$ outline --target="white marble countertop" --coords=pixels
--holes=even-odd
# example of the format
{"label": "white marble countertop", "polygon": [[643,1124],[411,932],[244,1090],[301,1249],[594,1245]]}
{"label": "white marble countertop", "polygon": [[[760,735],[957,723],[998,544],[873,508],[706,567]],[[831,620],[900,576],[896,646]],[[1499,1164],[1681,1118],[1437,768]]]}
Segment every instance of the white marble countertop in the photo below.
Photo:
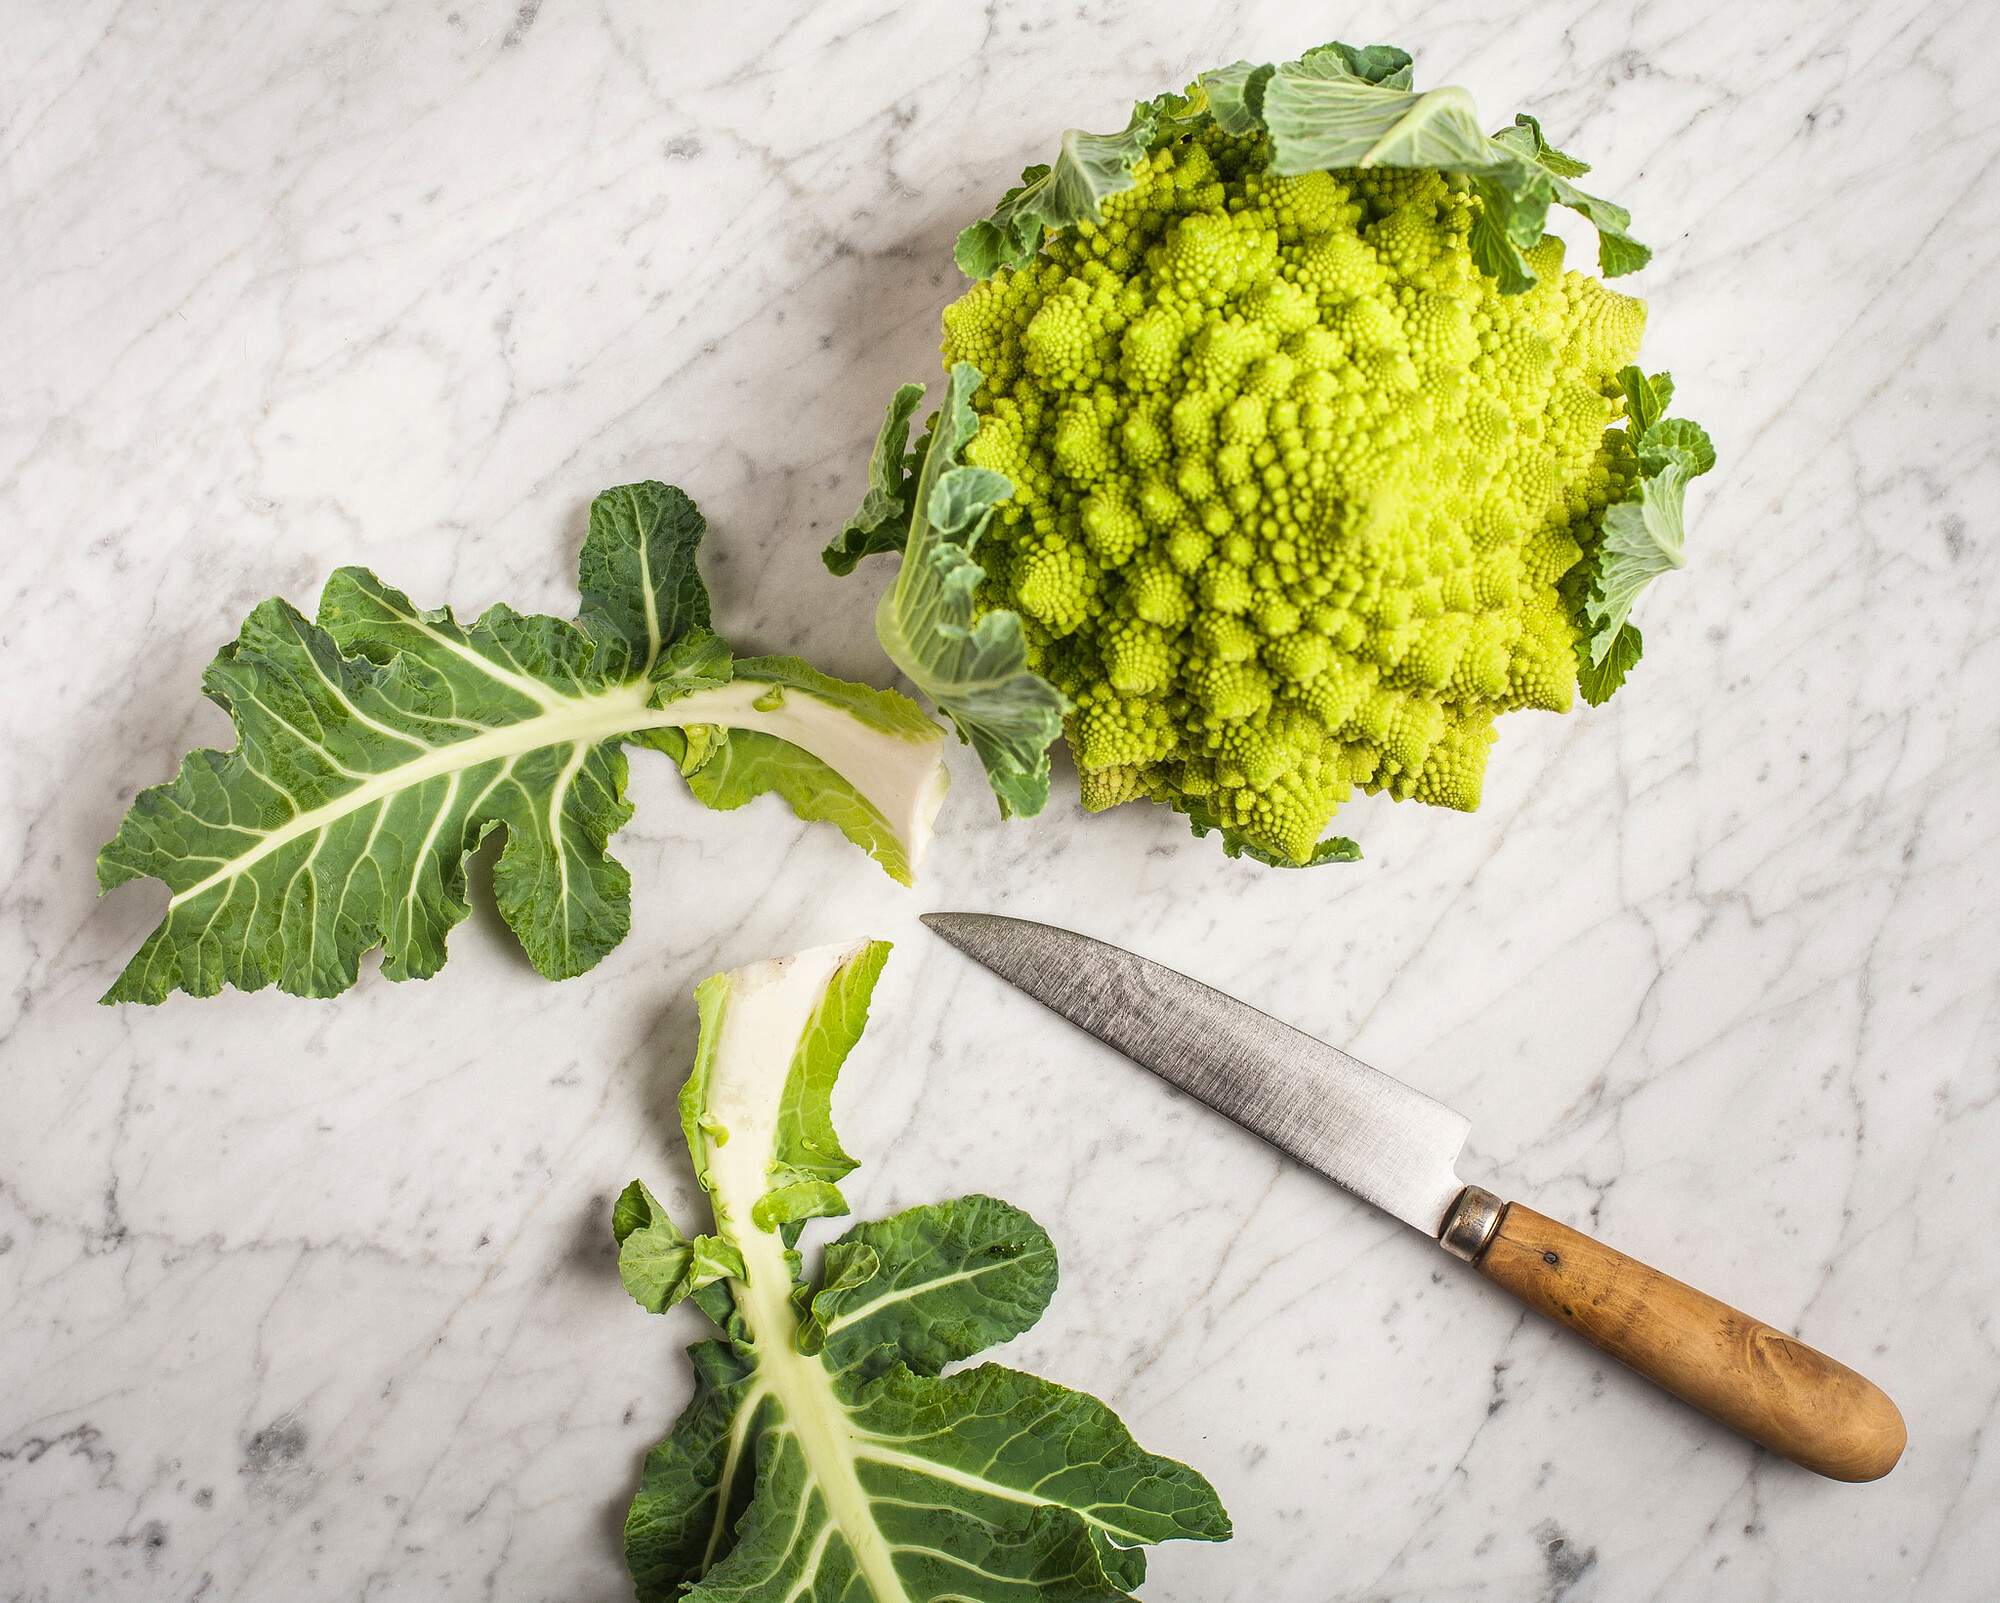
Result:
{"label": "white marble countertop", "polygon": [[[667,1113],[692,1043],[691,985],[715,967],[859,932],[901,942],[839,1105],[862,1214],[972,1188],[1008,1196],[1050,1226],[1066,1264],[1054,1308],[1007,1359],[1106,1395],[1145,1441],[1207,1470],[1237,1519],[1233,1544],[1158,1551],[1153,1600],[1989,1598],[2000,1567],[2000,1252],[1993,1175],[2000,1148],[2000,574],[1994,273],[2000,241],[2000,28],[1990,7],[1868,0],[1717,7],[1365,4],[1330,25],[1280,3],[723,6],[68,4],[15,10],[0,94],[0,575],[0,885],[0,1598],[613,1600],[628,1595],[615,1534],[641,1455],[681,1406],[693,1317],[649,1321],[619,1290],[607,1241],[607,1199],[636,1173],[689,1213],[692,1187]],[[664,760],[633,760],[636,933],[591,975],[556,988],[535,978],[483,904],[438,979],[308,1004],[272,993],[109,1010],[93,1002],[160,910],[157,885],[94,898],[90,860],[136,789],[227,728],[194,691],[203,663],[262,596],[310,600],[333,565],[362,561],[425,600],[567,611],[584,504],[600,486],[658,475],[704,503],[718,616],[734,639],[879,677],[866,597],[829,587],[816,551],[850,506],[890,384],[931,374],[954,229],[1069,123],[1115,123],[1128,100],[1221,59],[1286,55],[1328,31],[1411,46],[1425,82],[1467,82],[1493,122],[1520,105],[1589,157],[1656,247],[1649,351],[1722,446],[1724,469],[1696,489],[1691,568],[1648,599],[1646,664],[1603,713],[1507,721],[1476,817],[1361,802],[1342,815],[1369,861],[1290,877],[1234,866],[1154,809],[1002,826],[965,761],[924,886],[903,893],[836,837],[766,804],[723,818],[689,802]],[[1180,964],[1408,1077],[1472,1116],[1472,1172],[1754,1310],[1875,1375],[1909,1416],[1908,1458],[1880,1485],[1834,1486],[1750,1449],[1535,1322],[1413,1237],[1086,1042],[922,934],[915,912],[973,906],[1069,922]]]}

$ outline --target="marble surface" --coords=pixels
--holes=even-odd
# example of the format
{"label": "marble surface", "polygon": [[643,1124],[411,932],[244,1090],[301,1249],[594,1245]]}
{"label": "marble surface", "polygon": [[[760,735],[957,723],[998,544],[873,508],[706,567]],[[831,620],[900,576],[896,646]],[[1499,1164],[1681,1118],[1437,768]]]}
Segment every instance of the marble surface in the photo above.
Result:
{"label": "marble surface", "polygon": [[[225,724],[194,692],[201,665],[259,597],[310,599],[331,566],[364,561],[424,599],[566,610],[587,497],[631,477],[673,478],[705,504],[719,617],[734,639],[877,675],[866,595],[829,588],[815,553],[852,502],[882,396],[931,367],[955,227],[1069,122],[1115,122],[1126,99],[1220,59],[1281,55],[1331,28],[1280,2],[575,6],[552,0],[322,7],[33,0],[12,10],[0,84],[0,643],[0,1075],[0,1599],[620,1599],[616,1528],[641,1455],[682,1403],[693,1318],[649,1321],[619,1291],[607,1243],[607,1199],[636,1173],[688,1213],[691,1188],[667,1112],[692,1042],[691,984],[715,967],[859,932],[902,943],[839,1105],[863,1213],[976,1187],[1008,1196],[1052,1227],[1067,1273],[1050,1315],[1006,1356],[1112,1399],[1144,1441],[1205,1467],[1237,1516],[1233,1544],[1159,1553],[1154,1600],[1988,1598],[2000,1569],[2000,1239],[1993,1232],[2000,1136],[2000,693],[1994,272],[2000,247],[2000,16],[1990,6],[1881,0],[1722,6],[1359,4],[1338,28],[1415,47],[1425,79],[1471,84],[1492,121],[1523,105],[1590,157],[1657,247],[1650,346],[1725,453],[1695,494],[1692,567],[1647,602],[1648,661],[1605,712],[1507,723],[1477,817],[1360,802],[1343,816],[1369,861],[1293,878],[1242,870],[1154,810],[1000,825],[965,761],[925,885],[905,894],[836,838],[765,805],[726,819],[695,807],[662,760],[634,759],[637,931],[597,972],[556,989],[534,978],[483,905],[440,978],[310,1005],[270,993],[111,1011],[93,1002],[161,908],[157,885],[95,899],[90,861],[132,794]],[[916,912],[985,907],[1075,924],[1178,963],[1406,1076],[1471,1115],[1470,1173],[1656,1260],[1869,1370],[1902,1402],[1912,1445],[1886,1483],[1842,1488],[1758,1454],[1527,1318],[1417,1240],[1071,1033],[922,934]]]}

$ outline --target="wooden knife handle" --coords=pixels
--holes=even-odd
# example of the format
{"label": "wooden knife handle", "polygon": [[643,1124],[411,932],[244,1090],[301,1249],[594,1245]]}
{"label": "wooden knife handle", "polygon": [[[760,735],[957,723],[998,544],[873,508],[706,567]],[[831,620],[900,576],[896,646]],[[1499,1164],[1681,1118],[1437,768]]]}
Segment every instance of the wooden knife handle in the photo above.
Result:
{"label": "wooden knife handle", "polygon": [[1894,1402],[1865,1377],[1782,1332],[1518,1203],[1510,1203],[1474,1261],[1481,1272],[1531,1309],[1569,1328],[1600,1350],[1726,1426],[1799,1465],[1834,1479],[1860,1482],[1882,1477],[1896,1465],[1906,1443],[1906,1426]]}

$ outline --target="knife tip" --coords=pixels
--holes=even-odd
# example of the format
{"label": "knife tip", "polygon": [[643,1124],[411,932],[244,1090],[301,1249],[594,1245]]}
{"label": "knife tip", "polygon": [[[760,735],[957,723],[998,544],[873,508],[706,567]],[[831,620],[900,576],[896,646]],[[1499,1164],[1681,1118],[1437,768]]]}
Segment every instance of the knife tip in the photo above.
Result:
{"label": "knife tip", "polygon": [[993,937],[997,926],[1019,922],[991,914],[959,911],[938,911],[919,915],[921,922],[936,935],[962,950],[972,952],[975,944],[983,937],[989,940]]}

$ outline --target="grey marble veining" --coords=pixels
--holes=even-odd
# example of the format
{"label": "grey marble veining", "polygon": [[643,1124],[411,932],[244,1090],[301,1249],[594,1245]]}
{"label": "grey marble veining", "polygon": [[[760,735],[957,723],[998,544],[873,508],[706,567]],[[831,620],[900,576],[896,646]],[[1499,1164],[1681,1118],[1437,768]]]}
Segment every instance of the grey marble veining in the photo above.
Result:
{"label": "grey marble veining", "polygon": [[[1054,1308],[1006,1357],[1112,1399],[1143,1440],[1207,1469],[1238,1520],[1233,1544],[1160,1551],[1145,1595],[1158,1600],[1981,1598],[2000,1576],[2000,1241],[1993,1232],[2000,1137],[2000,548],[1995,270],[2000,257],[2000,25],[1991,6],[1890,0],[1682,6],[1367,4],[1330,21],[1281,3],[718,6],[73,4],[15,7],[0,76],[0,726],[0,1598],[241,1600],[625,1597],[615,1531],[641,1455],[680,1407],[694,1318],[647,1319],[619,1291],[606,1237],[608,1198],[635,1173],[693,1212],[670,1105],[692,1042],[691,984],[714,967],[863,931],[901,943],[839,1105],[863,1214],[968,1188],[1004,1194],[1049,1224],[1066,1263]],[[704,503],[718,616],[733,638],[876,676],[865,578],[832,587],[816,550],[853,502],[882,397],[931,371],[955,228],[1069,123],[1113,124],[1131,97],[1230,56],[1276,57],[1331,32],[1411,46],[1425,80],[1469,83],[1492,121],[1521,105],[1588,157],[1655,247],[1649,362],[1671,367],[1725,460],[1694,492],[1691,566],[1644,603],[1648,660],[1599,714],[1506,721],[1477,816],[1358,802],[1343,817],[1369,861],[1294,877],[1243,870],[1151,809],[1002,826],[965,761],[923,887],[905,894],[836,838],[765,805],[721,818],[688,801],[664,762],[634,756],[636,933],[591,976],[546,987],[482,905],[438,979],[309,1004],[271,994],[108,1011],[93,1002],[160,909],[158,886],[94,898],[90,860],[131,796],[226,726],[194,693],[202,664],[262,596],[310,600],[333,565],[363,561],[424,600],[566,611],[585,502],[603,484],[669,477]],[[1748,1449],[1541,1326],[1418,1241],[1087,1043],[923,934],[914,913],[958,905],[1065,921],[1179,964],[1405,1076],[1473,1118],[1472,1171],[1866,1368],[1902,1402],[1912,1446],[1889,1481],[1838,1488]]]}

